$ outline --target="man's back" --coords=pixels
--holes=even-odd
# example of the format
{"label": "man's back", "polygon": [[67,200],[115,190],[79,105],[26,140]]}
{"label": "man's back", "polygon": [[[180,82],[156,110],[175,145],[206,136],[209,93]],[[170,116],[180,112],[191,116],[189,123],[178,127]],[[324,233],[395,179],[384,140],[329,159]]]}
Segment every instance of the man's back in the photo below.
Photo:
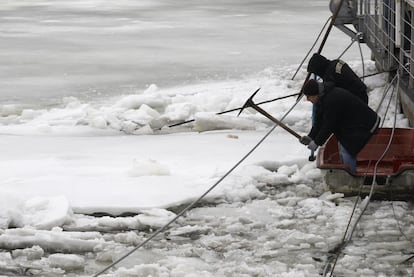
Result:
{"label": "man's back", "polygon": [[341,60],[337,59],[332,61],[317,53],[315,53],[311,58],[308,64],[307,72],[313,73],[317,75],[322,78],[324,82],[333,82],[336,86],[344,89],[355,95],[361,99],[364,103],[368,103],[368,96],[366,92],[367,88],[365,84],[361,80],[349,66],[349,65]]}
{"label": "man's back", "polygon": [[344,89],[350,92],[359,98],[365,103],[368,103],[368,96],[366,92],[367,88],[366,86],[349,66],[349,65],[341,60],[332,60],[329,64],[325,73],[324,76],[321,76],[324,82],[334,82],[336,86]]}
{"label": "man's back", "polygon": [[334,133],[351,154],[356,155],[371,137],[379,119],[376,113],[361,100],[356,96],[341,88],[335,87],[331,84],[327,84],[325,93],[320,100],[320,107],[322,110],[322,121],[320,135],[325,141],[331,133]]}

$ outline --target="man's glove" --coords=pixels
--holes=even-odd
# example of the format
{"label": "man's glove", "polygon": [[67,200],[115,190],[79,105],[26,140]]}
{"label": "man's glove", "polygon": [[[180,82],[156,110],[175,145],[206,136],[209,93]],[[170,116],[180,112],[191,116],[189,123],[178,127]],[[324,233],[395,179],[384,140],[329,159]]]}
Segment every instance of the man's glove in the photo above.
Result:
{"label": "man's glove", "polygon": [[312,151],[317,151],[315,150],[319,147],[318,146],[313,140],[308,144],[307,148],[311,150]]}
{"label": "man's glove", "polygon": [[309,145],[309,143],[313,140],[308,136],[303,136],[299,138],[300,143],[302,143],[304,145]]}

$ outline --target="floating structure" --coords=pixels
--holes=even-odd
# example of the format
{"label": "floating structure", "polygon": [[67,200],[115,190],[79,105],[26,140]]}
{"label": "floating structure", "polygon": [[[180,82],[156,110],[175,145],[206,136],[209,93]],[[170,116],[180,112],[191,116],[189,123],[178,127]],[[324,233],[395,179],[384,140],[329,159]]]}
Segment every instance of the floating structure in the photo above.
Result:
{"label": "floating structure", "polygon": [[[359,194],[362,196],[369,194],[374,174],[377,186],[373,198],[378,199],[382,199],[405,200],[414,199],[414,129],[398,128],[394,129],[390,128],[380,128],[363,149],[357,156],[357,169],[355,175],[351,174],[349,167],[341,162],[338,149],[338,143],[336,137],[332,136],[325,145],[320,148],[317,163],[318,167],[324,171],[325,181],[331,191],[345,194],[345,196],[353,196]],[[389,149],[382,158],[384,152],[387,148],[389,143]]]}
{"label": "floating structure", "polygon": [[398,87],[401,106],[403,112],[407,117],[411,126],[414,126],[414,0],[331,0],[330,6],[331,10],[335,10],[341,2],[343,2],[339,13],[334,23],[337,28],[353,38],[358,38],[361,43],[365,43],[371,49],[372,57],[379,71],[389,72],[391,77],[398,73],[400,77]]}
{"label": "floating structure", "polygon": [[[339,29],[354,39],[358,39],[360,43],[365,43],[371,50],[371,58],[375,61],[377,69],[381,72],[389,72],[390,80],[398,74],[397,87],[401,111],[405,114],[409,121],[410,126],[414,126],[414,0],[331,0],[330,8],[334,13],[340,4],[342,5],[334,24]],[[322,169],[325,175],[325,182],[331,191],[343,193],[347,196],[359,195],[364,196],[370,193],[372,183],[375,177],[375,191],[372,197],[376,199],[401,200],[414,199],[414,129],[392,128],[380,128],[363,149],[357,156],[357,170],[355,174],[351,174],[349,168],[340,161],[337,139],[333,136],[320,148],[317,162],[318,168]]]}

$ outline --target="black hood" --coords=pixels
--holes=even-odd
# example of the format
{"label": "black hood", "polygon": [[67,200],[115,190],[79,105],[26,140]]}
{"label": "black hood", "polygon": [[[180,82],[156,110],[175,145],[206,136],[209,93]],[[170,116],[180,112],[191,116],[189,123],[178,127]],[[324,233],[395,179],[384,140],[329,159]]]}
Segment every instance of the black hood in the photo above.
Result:
{"label": "black hood", "polygon": [[309,61],[307,69],[308,72],[313,73],[321,77],[323,76],[329,64],[329,60],[327,59],[323,56],[319,54],[315,53],[311,58]]}

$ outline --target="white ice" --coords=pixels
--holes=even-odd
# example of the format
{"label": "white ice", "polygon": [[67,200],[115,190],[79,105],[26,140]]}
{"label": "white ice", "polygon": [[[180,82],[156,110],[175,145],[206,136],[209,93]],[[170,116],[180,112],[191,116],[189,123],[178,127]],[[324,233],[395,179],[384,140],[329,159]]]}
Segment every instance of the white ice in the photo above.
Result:
{"label": "white ice", "polygon": [[[35,110],[6,105],[2,107],[0,177],[2,187],[0,217],[0,248],[9,249],[12,254],[2,253],[5,272],[18,273],[24,270],[52,275],[81,272],[94,272],[101,267],[91,264],[91,259],[104,264],[115,260],[126,251],[125,245],[136,245],[142,241],[142,234],[135,232],[162,227],[175,216],[174,210],[195,200],[214,184],[262,139],[274,124],[248,107],[238,118],[235,112],[219,116],[215,113],[242,106],[245,100],[260,86],[261,90],[255,98],[257,102],[295,93],[300,87],[304,72],[294,81],[286,80],[295,68],[288,67],[247,80],[165,89],[152,85],[148,90],[98,103],[84,103],[74,97],[63,99],[61,107]],[[299,251],[326,251],[340,240],[351,208],[349,203],[339,209],[335,204],[343,195],[325,193],[321,186],[321,172],[308,159],[309,151],[291,135],[281,128],[276,128],[257,149],[204,199],[202,203],[214,203],[218,208],[195,209],[189,218],[197,221],[205,217],[212,224],[221,218],[221,227],[232,233],[252,233],[266,225],[273,226],[257,243],[265,248],[255,251],[256,259],[266,259]],[[213,265],[205,262],[211,260],[217,263],[220,259],[205,251],[204,247],[218,251],[222,245],[233,245],[238,249],[248,242],[236,242],[231,235],[216,237],[210,235],[213,226],[180,223],[184,226],[169,230],[167,235],[172,241],[201,236],[199,246],[183,245],[173,251],[184,251],[166,258],[161,252],[143,254],[132,263],[127,262],[115,272],[116,276],[223,276],[228,273],[266,276],[311,276],[318,271],[309,256],[291,269],[288,262],[279,261],[259,268],[242,252],[228,249],[226,263]],[[306,134],[310,127],[310,104],[302,100],[284,121],[299,133]],[[385,84],[385,76],[381,75],[366,81],[370,88],[370,102],[373,108],[377,105]],[[278,119],[294,104],[296,96],[264,105],[265,109]],[[398,231],[371,229],[368,224],[366,235],[396,236]],[[352,255],[344,257],[339,270],[347,273],[347,264],[355,263],[355,254],[362,249],[356,248]],[[397,243],[372,246],[390,250],[406,248],[406,242]],[[272,203],[266,194],[266,186],[272,186],[278,190]],[[192,259],[190,254],[182,254],[200,246],[201,259]],[[401,255],[387,256],[382,258],[388,264],[401,260]],[[223,202],[230,206],[245,203],[242,214],[234,208],[220,207]],[[195,118],[191,124],[168,128],[170,124]],[[399,114],[398,126],[407,127],[407,121]],[[370,269],[361,266],[359,274],[371,274]],[[240,264],[239,255],[251,265],[236,265],[232,262]],[[368,72],[375,72],[373,64],[367,63]],[[298,226],[299,222],[308,222],[305,230]],[[385,124],[391,124],[392,108]],[[360,71],[360,62],[350,64]],[[317,230],[327,223],[326,231]],[[106,215],[98,218],[87,214]],[[404,206],[400,213],[408,212]],[[271,237],[280,239],[272,243]],[[114,217],[123,214],[127,217]]]}
{"label": "white ice", "polygon": [[[184,207],[196,199],[219,180],[267,134],[274,124],[248,107],[238,118],[237,111],[220,115],[216,113],[241,107],[250,95],[259,88],[255,103],[299,92],[306,75],[305,64],[294,80],[290,78],[328,15],[327,1],[313,1],[304,10],[302,1],[259,1],[222,1],[219,10],[204,1],[193,2],[171,1],[119,1],[83,0],[25,1],[4,0],[1,6],[2,92],[0,98],[0,275],[71,276],[91,276],[142,242],[156,229],[164,226]],[[318,276],[329,251],[340,241],[352,208],[353,201],[325,190],[320,170],[308,159],[309,151],[294,137],[278,126],[260,146],[195,207],[169,229],[109,272],[104,276],[169,276],[173,277],[214,276]],[[370,205],[357,231],[358,241],[346,247],[336,270],[345,276],[389,276],[413,274],[412,263],[403,266],[398,263],[411,255],[413,247],[397,228],[396,219],[401,221],[406,235],[414,237],[414,217],[410,204],[403,202],[377,202]],[[306,135],[311,125],[311,105],[302,99],[283,121],[298,133]],[[388,77],[384,74],[365,79],[369,89],[371,107],[377,108]],[[295,104],[296,96],[262,105],[264,109],[279,120]],[[335,28],[323,53],[332,58],[351,41]],[[374,63],[365,59],[365,72],[355,53],[344,57],[359,76],[376,72]],[[393,122],[393,101],[384,122],[389,127]],[[408,121],[398,113],[397,127],[408,127]],[[191,123],[175,127],[167,126],[193,119]],[[379,113],[384,113],[388,95]]]}

